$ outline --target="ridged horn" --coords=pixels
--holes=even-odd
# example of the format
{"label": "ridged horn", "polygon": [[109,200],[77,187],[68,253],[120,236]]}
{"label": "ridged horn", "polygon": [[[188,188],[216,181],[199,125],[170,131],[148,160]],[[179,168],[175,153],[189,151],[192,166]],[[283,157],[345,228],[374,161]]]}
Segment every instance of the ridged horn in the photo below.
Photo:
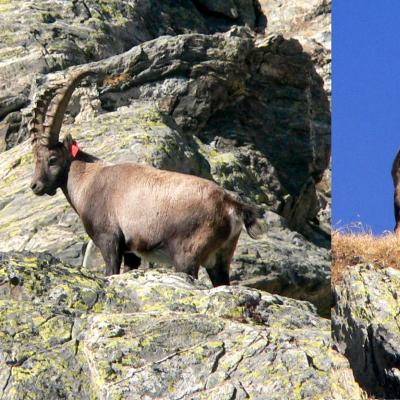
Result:
{"label": "ridged horn", "polygon": [[45,115],[50,102],[57,88],[53,86],[47,88],[34,100],[32,110],[32,117],[28,123],[28,128],[31,139],[34,146],[38,141],[40,141],[44,131],[44,125]]}
{"label": "ridged horn", "polygon": [[55,94],[45,112],[45,118],[42,123],[43,129],[43,133],[40,139],[41,144],[48,146],[55,145],[59,140],[59,136],[65,112],[67,108],[70,99],[75,89],[84,78],[90,75],[94,75],[94,71],[84,71],[82,72],[77,72],[69,78],[65,85],[56,89]]}

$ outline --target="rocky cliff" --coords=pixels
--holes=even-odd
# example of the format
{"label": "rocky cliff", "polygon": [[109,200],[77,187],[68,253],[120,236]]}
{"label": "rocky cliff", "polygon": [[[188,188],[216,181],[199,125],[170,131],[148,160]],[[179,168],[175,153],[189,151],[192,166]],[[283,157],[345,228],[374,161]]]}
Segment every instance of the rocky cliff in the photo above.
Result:
{"label": "rocky cliff", "polygon": [[147,272],[139,271],[102,279],[61,263],[48,255],[14,254],[0,254],[0,395],[5,399],[207,399],[355,399],[366,399],[354,380],[346,359],[330,347],[330,322],[317,316],[314,307],[310,304],[238,286],[209,289],[185,275],[153,270]]}
{"label": "rocky cliff", "polygon": [[400,351],[400,305],[398,297],[400,290],[400,273],[398,265],[399,239],[395,234],[388,234],[377,237],[367,234],[340,234],[335,232],[333,236],[333,259],[332,272],[334,279],[334,306],[332,316],[332,328],[333,336],[337,349],[348,358],[357,380],[369,394],[375,398],[394,399],[400,398]]}
{"label": "rocky cliff", "polygon": [[400,271],[390,268],[383,270],[370,264],[361,264],[347,269],[343,277],[342,283],[335,288],[335,303],[332,322],[333,337],[340,352],[346,355],[354,372],[356,378],[368,392],[379,398],[390,399],[400,398],[400,305],[398,297],[400,290]]}
{"label": "rocky cliff", "polygon": [[[5,323],[20,314],[4,348],[18,348],[26,339],[32,347],[10,361],[2,374],[4,398],[32,390],[32,382],[42,376],[36,396],[73,397],[80,391],[90,398],[96,389],[105,386],[102,398],[133,398],[147,395],[180,398],[187,396],[214,398],[247,398],[246,390],[253,391],[250,398],[264,398],[258,383],[269,379],[268,389],[279,398],[305,398],[322,396],[319,386],[333,398],[348,398],[348,392],[359,393],[344,359],[329,348],[325,321],[319,318],[310,304],[237,288],[211,291],[184,278],[159,272],[139,272],[105,280],[101,278],[103,264],[92,256],[90,267],[96,278],[80,268],[88,241],[80,221],[61,194],[44,198],[35,197],[28,188],[33,162],[26,130],[32,98],[48,84],[64,80],[73,70],[85,68],[97,72],[96,79],[77,89],[70,103],[61,134],[69,132],[78,140],[81,148],[111,162],[132,161],[209,178],[266,209],[267,234],[257,242],[242,234],[232,267],[231,279],[247,286],[314,303],[320,315],[328,316],[330,303],[330,103],[330,3],[323,0],[310,2],[233,0],[152,1],[0,1],[0,251],[6,252],[3,265],[17,265],[16,279],[8,270],[2,287],[4,297],[15,295],[15,301],[5,305],[0,320]],[[297,328],[304,333],[292,340],[299,349],[282,357],[293,361],[271,361],[282,356],[265,350],[272,363],[259,377],[247,375],[257,359],[239,368],[240,361],[227,361],[232,367],[222,371],[217,361],[226,353],[235,360],[248,358],[242,348],[267,327],[265,317],[237,314],[229,323],[196,307],[199,302],[212,303],[220,295],[231,304],[238,292],[250,293],[250,304],[263,296],[271,301],[269,320],[278,321],[286,315],[288,332],[299,313],[305,313]],[[165,297],[158,298],[153,310],[136,306],[139,279],[144,291],[164,292],[153,287],[154,279],[170,287],[170,281],[185,286],[185,294],[176,294],[179,299],[196,292],[200,299],[186,300],[161,313]],[[174,343],[161,344],[166,335],[175,335],[174,324],[183,328],[181,340],[189,344],[181,352]],[[136,382],[143,384],[148,376],[147,393],[128,393],[126,387]],[[26,261],[20,251],[48,252],[62,260],[32,255]],[[285,365],[286,376],[280,392],[276,386],[278,369]],[[145,329],[157,336],[156,344],[149,342],[150,350],[145,348]],[[264,339],[276,349],[287,342],[279,337]],[[330,357],[324,367],[312,358],[329,351]],[[314,333],[317,348],[308,354],[304,347]],[[225,337],[238,335],[249,340],[227,344]],[[296,359],[306,369],[298,375],[292,368]],[[182,368],[177,376],[166,376],[180,364]],[[39,289],[39,280],[47,281],[50,289]],[[258,344],[248,353],[263,354]],[[147,297],[139,300],[151,308],[152,300]],[[55,358],[47,357],[54,341]],[[205,323],[215,317],[217,329]],[[108,327],[122,331],[121,335],[108,332]],[[12,346],[17,330],[23,335]],[[254,327],[247,332],[246,317]],[[116,350],[115,361],[106,359]],[[34,309],[39,319],[30,319]],[[314,376],[308,387],[306,376]],[[336,390],[327,384],[333,379]],[[202,365],[206,357],[211,363]]]}
{"label": "rocky cliff", "polygon": [[[230,2],[117,2],[29,2],[2,2],[1,9],[4,20],[0,57],[0,80],[2,87],[0,134],[4,151],[0,156],[0,249],[4,251],[23,250],[47,251],[74,265],[81,265],[87,239],[79,221],[60,194],[53,198],[37,199],[27,190],[32,162],[27,136],[26,123],[30,110],[30,99],[47,84],[61,79],[75,68],[90,68],[99,73],[96,83],[78,90],[71,103],[63,129],[74,135],[85,150],[110,161],[126,160],[150,163],[158,167],[200,175],[214,180],[243,197],[270,210],[271,229],[264,240],[256,244],[242,234],[232,278],[254,282],[256,287],[313,301],[324,314],[328,314],[329,284],[329,213],[330,181],[326,179],[330,152],[330,118],[328,94],[313,55],[304,50],[300,41],[291,38],[288,32],[264,31],[266,22],[261,6],[256,7],[252,1]],[[329,36],[329,26],[324,26],[325,38]],[[328,7],[324,18],[330,19]]]}

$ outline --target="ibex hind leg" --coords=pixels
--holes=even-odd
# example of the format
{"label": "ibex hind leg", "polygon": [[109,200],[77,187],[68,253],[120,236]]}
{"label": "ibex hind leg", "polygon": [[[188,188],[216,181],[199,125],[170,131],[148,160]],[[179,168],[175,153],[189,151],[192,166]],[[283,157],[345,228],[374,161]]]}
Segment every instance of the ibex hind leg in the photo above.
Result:
{"label": "ibex hind leg", "polygon": [[174,264],[175,270],[177,272],[184,272],[196,279],[198,279],[198,274],[200,266],[200,263],[190,257],[187,259]]}
{"label": "ibex hind leg", "polygon": [[184,272],[196,279],[198,279],[198,272],[200,267],[200,263],[197,254],[187,253],[183,253],[177,254],[175,252],[173,259],[173,265],[176,272]]}
{"label": "ibex hind leg", "polygon": [[205,264],[206,269],[210,279],[214,287],[230,284],[230,280],[229,276],[230,266],[240,233],[236,235],[222,246]]}

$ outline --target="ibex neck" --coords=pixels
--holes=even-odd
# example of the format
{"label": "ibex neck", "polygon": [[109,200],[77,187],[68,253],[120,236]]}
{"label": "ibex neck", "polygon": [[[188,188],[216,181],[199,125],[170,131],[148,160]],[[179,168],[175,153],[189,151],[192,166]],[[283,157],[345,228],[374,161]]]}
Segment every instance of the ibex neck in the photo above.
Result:
{"label": "ibex neck", "polygon": [[91,187],[97,171],[103,167],[104,163],[98,159],[86,153],[80,152],[79,156],[71,162],[69,170],[64,184],[61,188],[68,201],[77,213],[81,216],[86,204],[86,193]]}

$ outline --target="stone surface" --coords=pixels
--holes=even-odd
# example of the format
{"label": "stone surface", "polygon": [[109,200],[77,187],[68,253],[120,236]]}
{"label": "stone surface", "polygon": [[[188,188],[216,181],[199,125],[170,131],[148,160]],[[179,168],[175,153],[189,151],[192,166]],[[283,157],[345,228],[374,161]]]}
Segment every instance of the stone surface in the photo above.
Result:
{"label": "stone surface", "polygon": [[243,285],[260,289],[272,293],[277,293],[283,296],[312,302],[317,308],[320,315],[330,318],[331,301],[330,270],[331,263],[330,254],[327,249],[316,246],[305,239],[301,234],[292,231],[285,226],[284,219],[272,213],[268,212],[265,217],[267,228],[266,234],[256,242],[243,233],[237,247],[231,268],[231,280],[239,282]]}
{"label": "stone surface", "polygon": [[334,307],[332,323],[333,335],[338,350],[347,356],[356,378],[367,391],[378,398],[393,399],[400,398],[400,304],[398,296],[400,292],[400,271],[390,268],[382,269],[369,265],[350,266],[344,273],[342,282],[334,288]]}
{"label": "stone surface", "polygon": [[[331,99],[331,0],[260,0],[261,7],[263,12],[267,17],[267,32],[273,31],[282,34],[286,39],[293,38],[297,39],[301,44],[305,52],[310,55],[318,74],[324,81],[324,87],[327,97]],[[331,223],[330,213],[331,205],[331,195],[330,191],[331,185],[331,170],[329,167],[324,173],[321,182],[317,182],[317,196],[319,204],[319,209],[317,215],[319,226],[322,230],[322,236],[324,236],[324,232],[329,232]]]}
{"label": "stone surface", "polygon": [[[232,266],[232,280],[264,290],[314,302],[320,314],[327,316],[329,299],[330,193],[329,157],[330,153],[330,1],[263,0],[260,5],[251,0],[146,0],[110,1],[78,0],[33,2],[1,0],[0,5],[0,246],[0,250],[11,252],[0,257],[0,397],[9,400],[31,398],[43,399],[76,398],[245,399],[365,399],[354,380],[346,358],[331,349],[328,321],[317,316],[313,305],[238,286],[210,290],[208,281],[193,282],[186,276],[160,270],[141,271],[105,279],[79,267],[88,241],[80,221],[60,193],[53,197],[35,198],[28,187],[33,166],[26,129],[32,97],[46,85],[64,78],[75,68],[91,68],[99,73],[97,81],[75,91],[61,133],[70,132],[85,150],[111,162],[135,161],[210,178],[267,210],[268,234],[256,243],[243,234]],[[19,254],[18,250],[48,251],[74,268],[45,255]],[[97,272],[103,271],[102,261],[97,261]]]}
{"label": "stone surface", "polygon": [[[228,16],[224,11],[215,13],[212,5],[202,1],[146,0],[111,1],[79,0],[43,0],[32,2],[21,0],[1,0],[0,8],[0,120],[10,112],[19,110],[28,103],[31,84],[38,75],[64,69],[68,67],[106,58],[126,51],[132,47],[163,35],[172,35],[197,32],[207,34],[227,30],[234,24],[245,24],[252,28],[256,27],[259,10],[250,0],[235,0],[233,7],[228,7]],[[9,137],[7,143],[8,148],[19,142]],[[219,4],[228,4],[222,0]]]}
{"label": "stone surface", "polygon": [[[330,41],[330,3],[324,0],[296,1],[282,4],[278,1],[264,1],[259,5],[249,0],[223,0],[215,2],[196,0],[186,2],[158,1],[96,2],[95,1],[44,1],[32,3],[3,1],[0,11],[4,17],[0,53],[0,78],[2,93],[0,107],[0,148],[7,149],[24,139],[27,131],[18,111],[28,104],[40,75],[122,53],[138,44],[144,44],[125,56],[97,67],[113,76],[104,82],[101,92],[102,106],[108,110],[129,104],[133,99],[161,99],[164,107],[181,127],[199,135],[207,144],[214,143],[217,152],[244,153],[243,158],[225,156],[223,170],[237,169],[238,182],[226,182],[242,194],[256,193],[252,196],[277,211],[286,209],[285,217],[292,220],[292,228],[299,230],[312,240],[329,248],[329,241],[321,238],[318,224],[309,225],[314,218],[320,219],[324,201],[315,190],[328,164],[330,147],[329,106],[318,73],[321,59],[329,65],[329,54],[325,53],[317,60],[309,48],[303,49],[293,37],[298,37],[303,47],[306,39],[327,48]],[[261,36],[255,41],[250,30],[235,28],[225,37],[209,35],[218,31],[226,31],[236,24],[255,29],[262,26],[262,9],[268,17],[268,33],[278,32],[286,35],[286,40],[272,33],[267,40]],[[204,34],[171,39],[150,40],[166,34],[175,35],[194,32]],[[261,171],[255,177],[246,167],[247,162]],[[255,190],[241,187],[247,177]],[[124,70],[124,62],[131,56],[130,67]],[[308,203],[319,203],[306,210]],[[326,84],[331,80],[322,74]],[[306,191],[308,196],[299,196]]]}
{"label": "stone surface", "polygon": [[319,75],[323,77],[326,91],[330,96],[331,90],[331,0],[260,0],[262,10],[267,17],[267,31],[279,32],[287,38],[294,38],[298,39],[307,53],[310,54],[316,66]]}
{"label": "stone surface", "polygon": [[210,290],[183,274],[173,274],[160,271],[139,271],[102,279],[61,263],[50,256],[25,253],[2,254],[0,258],[0,377],[1,396],[7,400],[32,399],[156,399],[302,399],[366,399],[354,380],[345,358],[331,348],[329,321],[319,318],[310,304],[239,287],[222,287]]}
{"label": "stone surface", "polygon": [[[234,28],[227,32],[212,35],[190,34],[154,39],[119,55],[83,66],[98,71],[97,82],[77,90],[71,102],[62,132],[70,132],[85,150],[110,162],[129,161],[149,163],[157,167],[189,173],[213,179],[229,190],[233,190],[245,199],[282,214],[288,220],[285,229],[271,230],[271,235],[256,245],[243,235],[233,273],[234,278],[264,289],[312,301],[323,315],[328,315],[329,289],[328,252],[307,242],[303,237],[288,230],[296,229],[320,246],[329,247],[329,235],[321,236],[315,220],[324,205],[316,196],[316,182],[323,173],[329,152],[329,107],[323,97],[322,82],[315,72],[312,63],[296,42],[274,36],[255,42],[250,29]],[[0,154],[0,251],[24,250],[47,251],[76,266],[81,265],[87,239],[79,220],[62,196],[37,198],[28,190],[32,159],[27,142]],[[65,79],[72,69],[63,72],[38,76],[32,87],[31,97],[46,85]],[[299,137],[297,121],[301,114],[306,128]],[[276,77],[272,71],[278,63],[284,65]],[[256,72],[256,63],[262,66],[266,72]],[[25,122],[29,115],[29,107],[23,110]],[[251,101],[251,93],[256,94],[259,101]],[[251,115],[260,116],[258,121],[251,121]],[[262,143],[266,137],[270,147]],[[285,98],[290,92],[294,97]],[[287,239],[288,245],[280,245]]]}
{"label": "stone surface", "polygon": [[[330,10],[329,3],[295,4],[262,4],[268,17],[268,37],[258,36],[249,27],[261,33],[264,24],[260,5],[250,0],[223,0],[219,1],[195,0],[186,2],[158,1],[96,2],[76,1],[44,1],[32,3],[3,1],[1,6],[3,39],[0,49],[0,78],[2,93],[0,106],[0,149],[8,149],[26,138],[26,120],[21,118],[21,109],[27,105],[38,88],[49,81],[45,74],[79,64],[101,60],[90,67],[108,76],[100,83],[97,101],[106,111],[113,111],[136,100],[160,100],[160,108],[172,116],[181,129],[198,134],[215,164],[211,172],[214,179],[251,200],[272,208],[290,220],[290,227],[299,231],[315,243],[328,247],[326,215],[320,213],[327,203],[316,190],[328,164],[330,148],[329,105],[317,69],[319,64],[309,49],[304,49],[291,37],[302,28],[301,44],[304,37],[315,41],[319,18],[325,22],[319,30],[328,41]],[[306,28],[296,20],[295,15],[306,20]],[[289,10],[283,19],[279,12],[283,8]],[[209,35],[231,29],[226,35]],[[107,60],[103,59],[116,54],[122,55]],[[161,38],[164,34],[180,36]],[[284,38],[272,32],[285,33]]]}
{"label": "stone surface", "polygon": [[[197,135],[203,143],[203,155],[208,156],[210,164],[216,164],[213,178],[250,200],[269,207],[285,216],[290,222],[291,228],[298,230],[316,243],[329,247],[329,240],[317,224],[309,222],[318,220],[319,210],[324,206],[317,195],[316,184],[320,182],[329,163],[330,147],[330,117],[329,104],[322,86],[322,81],[314,69],[312,61],[296,40],[286,40],[279,36],[273,36],[254,42],[250,30],[242,28],[235,28],[224,34],[206,35],[194,34],[160,38],[146,43],[120,55],[85,66],[97,72],[103,79],[99,84],[99,98],[104,110],[113,111],[123,106],[128,106],[135,100],[158,100],[160,111],[172,117],[180,129],[188,133]],[[48,76],[38,82],[39,86],[62,78],[62,74]]]}

